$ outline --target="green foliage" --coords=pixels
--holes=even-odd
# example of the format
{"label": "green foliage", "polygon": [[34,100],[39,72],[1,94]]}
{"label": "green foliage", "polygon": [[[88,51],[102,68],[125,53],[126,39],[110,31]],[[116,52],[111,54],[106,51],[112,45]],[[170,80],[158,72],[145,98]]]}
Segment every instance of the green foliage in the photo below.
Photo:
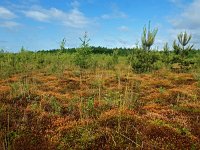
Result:
{"label": "green foliage", "polygon": [[97,68],[104,69],[115,69],[116,65],[122,62],[126,59],[126,56],[128,56],[128,63],[132,68],[135,72],[139,73],[148,72],[162,68],[165,63],[165,67],[170,68],[174,64],[178,63],[183,72],[191,69],[199,68],[200,64],[200,54],[199,50],[191,50],[193,46],[188,46],[191,39],[191,35],[189,35],[185,32],[178,35],[178,43],[174,40],[173,47],[174,53],[170,51],[167,43],[163,46],[163,51],[149,51],[150,47],[148,39],[153,42],[157,31],[155,28],[152,32],[149,25],[148,32],[145,26],[142,38],[143,46],[147,49],[140,49],[137,45],[137,48],[132,49],[122,48],[118,48],[94,47],[90,47],[89,44],[90,39],[88,38],[87,33],[80,39],[82,43],[80,47],[76,49],[74,48],[69,49],[65,49],[66,40],[64,38],[60,45],[60,49],[58,50],[45,51],[33,52],[26,50],[23,46],[18,53],[11,53],[4,51],[0,52],[0,78],[7,78],[12,76],[12,75],[21,73],[27,76],[32,72],[38,70],[47,74],[55,74],[61,77],[64,75],[64,70],[72,68],[76,65],[82,69],[92,68],[90,69],[96,70]]}
{"label": "green foliage", "polygon": [[60,44],[60,50],[63,52],[65,50],[66,40],[64,37]]}
{"label": "green foliage", "polygon": [[[195,66],[196,68],[200,68],[200,54],[196,55],[196,57],[194,59],[195,63],[196,61]],[[199,70],[200,72],[200,69]]]}
{"label": "green foliage", "polygon": [[134,50],[136,51],[129,56],[129,61],[131,66],[136,73],[138,73],[151,72],[151,71],[159,69],[162,65],[162,61],[158,62],[156,61],[160,60],[160,56],[158,52],[150,52],[152,53],[139,49],[138,50]]}
{"label": "green foliage", "polygon": [[109,55],[104,58],[105,66],[104,64],[103,68],[108,69],[114,69],[114,66],[113,57]]}
{"label": "green foliage", "polygon": [[[177,36],[179,43],[179,44],[176,43],[176,39],[173,43],[173,46],[175,54],[178,55],[182,55],[180,56],[184,57],[188,56],[190,50],[191,51],[193,47],[193,45],[188,45],[188,44],[192,37],[193,36],[189,35],[185,32],[184,33],[182,32],[177,35]],[[187,44],[188,46],[186,47]]]}
{"label": "green foliage", "polygon": [[28,95],[29,95],[30,88],[30,84],[24,81],[20,81],[22,82],[15,82],[10,84],[10,86],[12,90],[11,95],[14,97],[21,97],[19,96],[26,97]]}
{"label": "green foliage", "polygon": [[110,55],[105,56],[107,55],[102,55],[104,56],[103,59],[104,63],[103,64],[103,68],[108,69],[115,69],[115,65],[117,65],[119,61],[119,51],[118,50],[114,50],[112,54]]}
{"label": "green foliage", "polygon": [[96,115],[96,111],[94,107],[94,98],[93,97],[89,97],[86,101],[82,106],[82,110],[83,114],[87,115],[84,117],[89,117],[87,116],[92,117]]}
{"label": "green foliage", "polygon": [[61,104],[57,101],[55,97],[50,97],[50,104],[55,114],[59,115],[61,112]]}
{"label": "green foliage", "polygon": [[[191,69],[191,65],[195,64],[194,63],[194,62],[188,59],[189,53],[192,50],[193,46],[194,45],[188,45],[189,41],[191,40],[192,36],[187,34],[186,32],[182,32],[177,35],[177,37],[179,42],[177,45],[176,40],[173,42],[173,47],[175,55],[174,54],[171,60],[171,64],[177,63],[179,64],[179,68],[181,69],[178,69],[182,72],[184,72]],[[172,68],[174,68],[173,65]]]}
{"label": "green foliage", "polygon": [[0,52],[0,54],[5,52],[4,49],[1,49]]}
{"label": "green foliage", "polygon": [[156,35],[158,30],[157,28],[152,30],[152,32],[150,26],[150,22],[149,20],[148,32],[146,26],[143,28],[143,32],[141,40],[142,42],[142,46],[144,50],[148,50],[149,51],[155,40]]}
{"label": "green foliage", "polygon": [[163,49],[162,58],[162,62],[164,62],[167,67],[170,63],[170,61],[171,57],[170,59],[171,55],[170,56],[171,52],[170,54],[170,49],[167,42],[166,44],[165,42]]}
{"label": "green foliage", "polygon": [[119,51],[118,50],[114,50],[112,55],[113,59],[113,63],[116,64],[119,62]]}
{"label": "green foliage", "polygon": [[178,33],[178,39],[179,43],[183,46],[183,50],[185,45],[186,46],[189,42],[191,40],[192,36],[187,34],[185,30],[184,34],[182,31],[179,35]]}
{"label": "green foliage", "polygon": [[158,29],[156,28],[152,30],[151,30],[150,26],[150,22],[149,21],[148,32],[146,26],[143,29],[143,33],[141,39],[142,45],[142,49],[138,49],[138,48],[133,51],[132,52],[129,57],[130,64],[134,71],[137,73],[149,72],[160,68],[158,62],[156,65],[156,61],[157,61],[160,59],[158,53],[154,52],[150,52],[150,49],[151,47],[154,43],[155,39]]}
{"label": "green foliage", "polygon": [[90,38],[89,40],[87,35],[86,31],[84,36],[83,39],[81,37],[80,39],[82,43],[80,48],[77,48],[76,53],[74,55],[74,60],[73,60],[75,64],[76,65],[83,69],[89,68],[91,64],[92,58],[92,50],[90,46],[89,45]]}
{"label": "green foliage", "polygon": [[75,65],[79,66],[81,68],[85,69],[90,67],[91,59],[91,53],[92,51],[90,47],[82,47],[77,49],[75,54],[74,57],[74,61]]}
{"label": "green foliage", "polygon": [[173,55],[173,56],[170,61],[172,63],[170,64],[178,63],[182,62],[182,57],[179,55]]}
{"label": "green foliage", "polygon": [[169,48],[168,43],[165,43],[163,49],[163,51],[166,57],[167,56],[169,55]]}
{"label": "green foliage", "polygon": [[21,53],[25,52],[27,50],[22,46],[20,50]]}
{"label": "green foliage", "polygon": [[174,52],[177,56],[178,55],[181,53],[181,49],[179,45],[177,43],[176,45],[176,40],[174,40],[173,45]]}

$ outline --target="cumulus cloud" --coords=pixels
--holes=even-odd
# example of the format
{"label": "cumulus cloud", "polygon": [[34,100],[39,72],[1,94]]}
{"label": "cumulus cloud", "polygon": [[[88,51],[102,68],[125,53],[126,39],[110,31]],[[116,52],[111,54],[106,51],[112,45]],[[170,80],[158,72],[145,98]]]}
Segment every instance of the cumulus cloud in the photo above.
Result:
{"label": "cumulus cloud", "polygon": [[72,5],[74,8],[67,12],[65,12],[59,9],[55,8],[46,9],[42,8],[34,8],[30,10],[26,11],[24,11],[24,15],[25,13],[26,17],[28,17],[38,21],[45,22],[55,22],[53,21],[61,22],[63,25],[76,28],[81,28],[86,26],[90,22],[88,18],[77,8],[78,6],[78,2],[72,4]]}
{"label": "cumulus cloud", "polygon": [[63,22],[64,24],[71,27],[75,27],[79,28],[80,27],[85,27],[88,23],[89,25],[89,19],[84,16],[84,14],[77,9],[73,9],[66,17],[65,21],[64,19]]}
{"label": "cumulus cloud", "polygon": [[200,5],[200,0],[193,0],[192,2],[183,8],[181,13],[175,17],[170,20],[171,25],[172,23],[173,29],[170,30],[170,32],[174,37],[179,33],[183,31],[186,31],[192,34],[193,36],[192,42],[197,44],[194,44],[199,47],[200,45],[199,46],[200,28],[200,19],[199,15]]}
{"label": "cumulus cloud", "polygon": [[200,27],[200,19],[199,15],[200,5],[200,0],[194,0],[193,3],[192,3],[186,7],[180,15],[175,18],[171,20],[172,25],[177,28],[188,29],[199,29]]}
{"label": "cumulus cloud", "polygon": [[182,0],[169,0],[169,1],[179,7],[183,7],[184,6],[182,2]]}
{"label": "cumulus cloud", "polygon": [[123,25],[123,26],[118,27],[118,30],[121,31],[126,32],[130,30],[128,27]]}
{"label": "cumulus cloud", "polygon": [[0,18],[3,19],[11,19],[16,18],[16,15],[12,12],[6,8],[0,6]]}
{"label": "cumulus cloud", "polygon": [[7,29],[12,29],[16,27],[20,26],[20,24],[16,22],[12,21],[5,21],[0,23],[0,27],[9,28]]}
{"label": "cumulus cloud", "polygon": [[80,3],[76,0],[71,2],[71,6],[74,8],[78,8],[80,5]]}
{"label": "cumulus cloud", "polygon": [[127,16],[124,12],[119,11],[109,14],[104,14],[100,17],[103,19],[116,19],[123,18],[127,18]]}
{"label": "cumulus cloud", "polygon": [[119,10],[119,9],[116,4],[112,4],[111,8],[112,12],[110,13],[104,14],[100,17],[103,19],[114,19],[127,18],[128,17],[126,13]]}
{"label": "cumulus cloud", "polygon": [[3,28],[11,29],[15,29],[15,28],[20,26],[20,24],[15,21],[12,20],[18,17],[16,16],[18,15],[16,15],[8,9],[4,7],[0,6],[0,20],[1,18],[0,23],[0,27]]}
{"label": "cumulus cloud", "polygon": [[50,18],[51,17],[47,14],[43,12],[34,10],[32,10],[25,12],[25,14],[26,16],[36,20],[39,21],[45,22],[49,20]]}

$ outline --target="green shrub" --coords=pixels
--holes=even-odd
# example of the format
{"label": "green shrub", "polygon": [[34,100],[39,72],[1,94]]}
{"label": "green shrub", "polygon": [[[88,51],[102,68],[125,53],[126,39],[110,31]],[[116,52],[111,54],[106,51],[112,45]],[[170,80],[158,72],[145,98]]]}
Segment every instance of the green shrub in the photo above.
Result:
{"label": "green shrub", "polygon": [[82,43],[81,47],[76,49],[76,53],[74,55],[74,60],[73,60],[76,66],[78,66],[83,69],[89,68],[91,66],[92,56],[92,51],[91,46],[90,48],[88,41],[89,43],[90,39],[88,39],[87,34],[86,32],[82,40],[81,38],[79,39],[83,42]]}
{"label": "green shrub", "polygon": [[143,29],[143,31],[142,38],[141,38],[143,50],[148,50],[149,51],[151,47],[154,43],[155,39],[158,29],[156,28],[151,31],[150,25],[150,21],[149,20],[148,30],[147,32],[146,25]]}
{"label": "green shrub", "polygon": [[160,61],[160,55],[158,53],[154,52],[149,52],[139,49],[134,51],[137,51],[133,53],[129,57],[130,64],[134,72],[135,71],[137,73],[151,72],[151,71],[159,69],[161,66],[161,62],[157,62],[159,59]]}
{"label": "green shrub", "polygon": [[143,33],[141,39],[142,45],[142,49],[137,49],[133,50],[129,57],[130,64],[133,70],[137,73],[149,72],[158,68],[158,64],[155,64],[157,60],[159,60],[160,59],[158,53],[149,51],[151,47],[154,43],[155,39],[158,29],[156,28],[152,30],[151,30],[150,26],[150,22],[149,21],[148,32],[146,26],[143,29]]}
{"label": "green shrub", "polygon": [[77,49],[75,54],[74,55],[74,61],[75,65],[80,67],[81,68],[85,69],[90,67],[92,58],[91,54],[92,50],[90,47],[82,47]]}
{"label": "green shrub", "polygon": [[174,52],[175,54],[181,56],[181,58],[180,58],[178,63],[182,63],[183,61],[183,59],[187,58],[187,55],[188,57],[190,51],[192,50],[193,46],[194,45],[188,45],[189,41],[191,40],[192,36],[187,34],[186,32],[182,32],[178,34],[177,37],[179,42],[177,45],[176,40],[173,42],[173,46]]}
{"label": "green shrub", "polygon": [[119,60],[119,51],[118,50],[114,50],[112,56],[112,60],[115,65],[118,64]]}

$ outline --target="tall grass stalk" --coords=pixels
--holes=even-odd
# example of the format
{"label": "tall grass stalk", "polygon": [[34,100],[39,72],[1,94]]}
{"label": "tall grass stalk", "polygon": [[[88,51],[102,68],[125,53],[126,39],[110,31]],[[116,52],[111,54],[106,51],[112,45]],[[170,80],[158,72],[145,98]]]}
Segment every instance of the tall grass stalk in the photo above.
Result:
{"label": "tall grass stalk", "polygon": [[82,69],[80,69],[80,74],[79,78],[80,82],[80,111],[79,109],[80,113],[81,121],[83,118],[83,101],[82,88]]}

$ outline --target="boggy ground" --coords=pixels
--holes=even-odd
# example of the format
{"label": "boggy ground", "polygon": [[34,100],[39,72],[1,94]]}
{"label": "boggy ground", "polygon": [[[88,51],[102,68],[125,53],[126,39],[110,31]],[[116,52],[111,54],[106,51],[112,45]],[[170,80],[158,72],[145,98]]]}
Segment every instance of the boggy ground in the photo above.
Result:
{"label": "boggy ground", "polygon": [[160,70],[156,72],[148,74],[136,74],[127,69],[122,71],[116,70],[99,70],[93,71],[67,70],[61,75],[54,75],[43,72],[33,72],[25,75],[19,74],[13,76],[7,79],[0,81],[0,149],[26,150],[67,149],[159,149],[200,149],[200,85],[198,80],[193,73],[173,73],[167,70]]}

